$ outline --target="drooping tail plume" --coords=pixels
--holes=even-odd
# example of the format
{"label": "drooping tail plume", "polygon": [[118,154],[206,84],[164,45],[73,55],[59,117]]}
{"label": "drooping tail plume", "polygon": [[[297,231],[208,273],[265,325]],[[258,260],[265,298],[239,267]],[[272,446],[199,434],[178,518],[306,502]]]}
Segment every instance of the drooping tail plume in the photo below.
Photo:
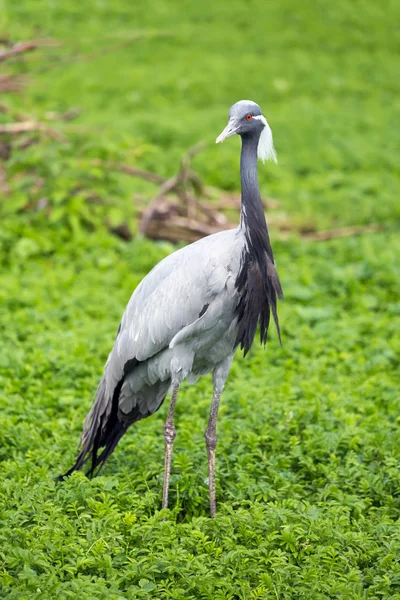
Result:
{"label": "drooping tail plume", "polygon": [[[83,431],[81,438],[81,449],[74,464],[65,474],[61,475],[58,479],[61,480],[70,475],[75,471],[83,467],[87,461],[91,459],[91,466],[87,473],[88,476],[92,476],[97,468],[102,466],[113,451],[130,424],[119,419],[118,414],[118,400],[124,378],[118,383],[114,391],[112,398],[107,398],[106,393],[106,383],[104,374],[96,393],[92,408],[85,420]],[[102,452],[98,455],[100,448],[104,448]]]}

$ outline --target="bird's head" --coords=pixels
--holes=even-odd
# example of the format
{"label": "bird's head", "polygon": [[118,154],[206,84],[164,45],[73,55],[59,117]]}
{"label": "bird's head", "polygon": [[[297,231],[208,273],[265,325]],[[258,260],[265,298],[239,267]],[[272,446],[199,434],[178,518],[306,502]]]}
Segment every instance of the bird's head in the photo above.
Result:
{"label": "bird's head", "polygon": [[263,115],[258,104],[248,100],[241,100],[230,107],[228,124],[217,138],[216,143],[222,142],[229,137],[235,134],[254,137],[255,142],[257,142],[257,156],[263,161],[270,159],[277,163],[277,158],[273,143],[272,133],[267,121]]}

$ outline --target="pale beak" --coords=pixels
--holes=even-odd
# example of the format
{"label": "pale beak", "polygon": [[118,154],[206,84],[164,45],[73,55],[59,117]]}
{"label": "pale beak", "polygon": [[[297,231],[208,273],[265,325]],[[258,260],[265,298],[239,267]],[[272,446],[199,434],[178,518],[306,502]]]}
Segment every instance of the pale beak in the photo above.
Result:
{"label": "pale beak", "polygon": [[216,143],[220,143],[222,142],[229,137],[230,137],[236,133],[238,128],[236,123],[234,119],[230,119],[226,127],[216,139]]}

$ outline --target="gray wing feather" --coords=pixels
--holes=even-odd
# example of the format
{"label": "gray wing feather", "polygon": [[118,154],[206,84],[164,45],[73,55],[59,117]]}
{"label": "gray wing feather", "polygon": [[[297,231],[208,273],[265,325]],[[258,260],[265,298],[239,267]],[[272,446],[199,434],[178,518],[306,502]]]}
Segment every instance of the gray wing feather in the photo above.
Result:
{"label": "gray wing feather", "polygon": [[205,304],[210,304],[207,314],[222,308],[212,304],[224,288],[228,275],[227,264],[234,259],[232,246],[235,241],[236,229],[213,235],[174,253],[159,263],[142,281],[132,295],[121,321],[121,328],[107,362],[104,375],[106,379],[106,397],[111,397],[116,386],[123,376],[124,365],[133,357],[142,362],[153,356],[173,342],[174,345],[193,334],[196,327],[201,327],[206,321],[198,317]]}
{"label": "gray wing feather", "polygon": [[200,317],[192,323],[182,328],[172,339],[169,345],[171,349],[180,343],[184,342],[195,336],[212,328],[220,317],[223,310],[223,301],[217,297],[210,301],[210,304],[206,312]]}

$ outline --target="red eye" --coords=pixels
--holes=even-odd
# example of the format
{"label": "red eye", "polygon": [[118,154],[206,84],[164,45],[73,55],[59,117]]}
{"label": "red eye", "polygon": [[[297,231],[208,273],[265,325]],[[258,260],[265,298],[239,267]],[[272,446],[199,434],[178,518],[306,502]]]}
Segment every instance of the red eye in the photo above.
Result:
{"label": "red eye", "polygon": [[250,121],[253,117],[253,115],[251,114],[247,114],[246,117],[245,117],[247,121]]}

